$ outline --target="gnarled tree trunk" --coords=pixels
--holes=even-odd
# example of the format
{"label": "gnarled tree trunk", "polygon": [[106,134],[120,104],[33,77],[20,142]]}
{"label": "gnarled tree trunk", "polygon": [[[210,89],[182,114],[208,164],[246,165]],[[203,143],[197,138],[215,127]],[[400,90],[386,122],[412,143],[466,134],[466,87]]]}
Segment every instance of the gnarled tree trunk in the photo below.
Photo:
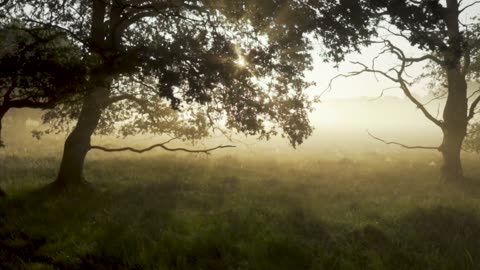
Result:
{"label": "gnarled tree trunk", "polygon": [[444,132],[443,142],[440,148],[443,157],[442,178],[449,181],[460,180],[463,178],[463,170],[461,162],[461,151],[463,142],[467,133],[468,117],[468,112],[467,85],[463,74],[457,69],[452,69],[447,71],[448,83],[448,97],[444,113],[444,117],[443,134]]}
{"label": "gnarled tree trunk", "polygon": [[443,157],[443,164],[441,170],[441,179],[448,181],[453,181],[462,180],[464,176],[463,171],[461,159],[461,150],[463,141],[466,135],[458,129],[457,130],[453,129],[447,130],[449,129],[444,130],[444,134],[443,141],[442,145],[440,149]]}
{"label": "gnarled tree trunk", "polygon": [[[110,87],[112,80],[112,65],[107,61],[102,65],[98,66],[96,70],[91,74],[95,86],[89,95],[85,97],[82,109],[77,124],[65,142],[63,155],[59,171],[57,178],[53,184],[54,188],[62,190],[69,190],[76,189],[83,186],[87,183],[85,180],[83,170],[86,156],[91,147],[91,137],[97,127],[104,109],[109,103]],[[107,10],[107,4],[111,1],[92,0],[92,20],[90,37],[92,45],[101,50],[109,48],[112,49],[116,48],[111,41],[111,36],[107,30],[113,31],[113,27],[109,29],[105,17]],[[109,53],[112,53],[110,49]]]}
{"label": "gnarled tree trunk", "polygon": [[448,85],[448,96],[443,115],[444,121],[442,128],[444,136],[442,144],[440,148],[443,158],[443,165],[441,171],[442,179],[449,181],[462,180],[464,176],[461,160],[461,151],[463,142],[467,133],[468,119],[468,109],[467,86],[465,75],[462,71],[461,65],[461,61],[463,53],[463,41],[459,27],[459,9],[457,0],[447,0],[447,16],[446,20],[448,29],[448,34],[451,41],[445,55],[445,67],[447,75]]}
{"label": "gnarled tree trunk", "polygon": [[62,190],[72,190],[80,188],[87,183],[84,177],[84,164],[86,156],[90,148],[91,137],[95,130],[100,120],[102,112],[108,103],[109,94],[110,94],[109,88],[110,80],[105,75],[101,80],[104,84],[94,88],[90,94],[85,97],[82,109],[77,123],[75,127],[68,137],[65,143],[63,155],[59,171],[57,178],[53,184],[54,188]]}

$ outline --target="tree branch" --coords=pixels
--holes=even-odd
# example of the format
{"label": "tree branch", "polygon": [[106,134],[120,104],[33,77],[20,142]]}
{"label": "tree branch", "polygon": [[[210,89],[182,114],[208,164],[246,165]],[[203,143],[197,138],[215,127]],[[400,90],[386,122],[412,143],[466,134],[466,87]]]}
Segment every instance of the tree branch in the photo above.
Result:
{"label": "tree branch", "polygon": [[443,128],[443,122],[434,117],[426,108],[423,104],[414,97],[406,84],[402,81],[400,81],[401,87],[404,93],[410,100],[413,103],[421,110],[425,117],[435,124],[441,128]]}
{"label": "tree branch", "polygon": [[386,91],[395,89],[399,89],[399,87],[390,87],[383,89],[378,97],[368,100],[371,101],[375,101],[382,98],[385,92]]}
{"label": "tree branch", "polygon": [[156,148],[161,148],[167,151],[175,152],[176,151],[181,151],[191,153],[199,153],[210,154],[210,152],[219,149],[230,148],[234,148],[237,146],[229,145],[221,145],[211,148],[198,150],[194,150],[185,148],[170,148],[165,145],[177,138],[173,138],[163,143],[153,145],[143,149],[136,149],[131,147],[113,148],[108,148],[100,146],[96,146],[94,145],[89,148],[92,150],[101,150],[105,152],[123,152],[128,151],[140,154],[146,152],[150,151]]}
{"label": "tree branch", "polygon": [[44,22],[28,18],[24,20],[25,21],[37,24],[50,28],[54,28],[64,32],[75,40],[79,42],[83,45],[91,47],[91,44],[82,38],[72,31],[68,29],[65,27],[58,25]]}
{"label": "tree branch", "polygon": [[475,114],[475,110],[478,105],[480,102],[480,96],[478,96],[472,103],[471,107],[470,105],[469,113],[467,119],[469,121],[473,118]]}
{"label": "tree branch", "polygon": [[445,99],[447,98],[448,92],[444,92],[446,93],[442,93],[441,95],[435,96],[433,98],[426,102],[421,105],[425,106],[431,103],[436,100]]}
{"label": "tree branch", "polygon": [[56,103],[54,100],[50,100],[46,102],[38,102],[27,99],[23,99],[21,100],[12,100],[7,103],[5,103],[5,106],[7,106],[11,108],[27,108],[46,109],[51,109],[55,107]]}
{"label": "tree branch", "polygon": [[416,62],[414,63],[421,62],[426,60],[430,60],[434,62],[443,67],[444,67],[444,65],[442,61],[438,58],[433,55],[428,54],[420,57],[412,58],[407,58],[409,57],[402,59],[405,60],[407,62]]}
{"label": "tree branch", "polygon": [[480,4],[480,1],[476,1],[464,7],[460,10],[458,14],[459,14],[459,15],[467,9],[477,4]]}
{"label": "tree branch", "polygon": [[397,145],[407,149],[413,149],[432,150],[438,150],[441,148],[437,147],[419,146],[409,146],[401,143],[389,141],[386,141],[380,138],[373,135],[367,130],[368,135],[374,139],[384,143],[384,144],[391,145]]}
{"label": "tree branch", "polygon": [[119,94],[121,95],[114,96],[109,98],[108,103],[108,104],[112,104],[123,100],[129,100],[134,102],[141,106],[144,106],[145,104],[145,103],[142,99],[138,98],[133,95],[129,94]]}
{"label": "tree branch", "polygon": [[441,128],[443,127],[443,122],[435,118],[425,107],[422,103],[415,98],[408,87],[408,82],[403,79],[402,74],[404,71],[406,63],[404,61],[399,71],[394,69],[394,70],[397,74],[397,78],[395,78],[383,71],[368,68],[365,64],[358,62],[351,62],[354,64],[360,65],[364,68],[362,70],[351,72],[347,74],[342,74],[338,75],[331,79],[328,88],[323,91],[320,95],[321,96],[326,92],[330,90],[332,85],[333,81],[341,77],[350,77],[362,74],[363,73],[368,73],[379,74],[392,81],[400,84],[400,88],[407,97],[413,103],[421,110],[425,117]]}
{"label": "tree branch", "polygon": [[[415,98],[408,87],[409,83],[403,79],[402,75],[405,71],[408,62],[412,62],[412,59],[418,59],[416,58],[407,58],[402,50],[398,47],[392,44],[392,42],[385,40],[385,45],[391,48],[391,53],[397,56],[400,61],[402,61],[400,68],[400,70],[396,70],[397,74],[397,79],[392,81],[398,82],[400,85],[402,90],[409,100],[413,103],[421,110],[425,117],[435,124],[441,128],[443,128],[443,122],[434,117],[426,108],[420,101]],[[373,69],[373,72],[378,72],[381,74],[384,73]],[[390,77],[385,76],[388,78]],[[422,58],[417,58],[420,59]]]}

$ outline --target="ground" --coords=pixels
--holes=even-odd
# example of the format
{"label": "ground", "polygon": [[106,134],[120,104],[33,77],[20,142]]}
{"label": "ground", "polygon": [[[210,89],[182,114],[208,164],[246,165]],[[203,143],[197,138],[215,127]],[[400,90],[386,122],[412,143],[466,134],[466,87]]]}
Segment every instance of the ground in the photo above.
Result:
{"label": "ground", "polygon": [[0,269],[282,269],[480,269],[480,168],[476,157],[466,158],[465,167],[469,179],[463,183],[443,183],[438,180],[438,155],[402,154],[387,157],[373,153],[354,159],[342,158],[306,157],[293,160],[280,160],[273,157],[256,158],[236,157],[220,154],[210,158],[182,155],[88,157],[86,177],[95,185],[95,191],[54,196],[41,189],[54,179],[58,163],[57,156],[33,156],[3,153],[0,157],[0,185],[10,196],[0,200]]}

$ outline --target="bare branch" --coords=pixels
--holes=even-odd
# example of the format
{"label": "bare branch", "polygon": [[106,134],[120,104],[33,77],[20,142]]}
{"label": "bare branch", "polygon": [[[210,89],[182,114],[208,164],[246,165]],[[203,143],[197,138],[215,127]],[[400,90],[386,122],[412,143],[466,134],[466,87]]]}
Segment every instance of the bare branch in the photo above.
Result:
{"label": "bare branch", "polygon": [[425,106],[436,100],[438,100],[443,99],[448,97],[446,97],[448,94],[448,92],[446,92],[440,95],[436,96],[428,101],[422,104],[424,106]]}
{"label": "bare branch", "polygon": [[[356,61],[351,61],[352,64],[361,65],[364,69],[358,72],[352,72],[350,76],[357,75],[365,72],[368,73],[379,74],[390,80],[396,82],[400,82],[386,72],[378,70],[368,68],[366,65],[360,62]],[[396,70],[389,70],[391,71],[395,71]],[[399,73],[398,72],[398,71],[395,72]]]}
{"label": "bare branch", "polygon": [[370,101],[374,101],[379,99],[383,97],[385,91],[396,89],[399,89],[399,87],[390,87],[383,89],[378,97],[377,97],[373,99],[368,100]]}
{"label": "bare branch", "polygon": [[480,102],[480,96],[478,96],[472,103],[470,107],[469,112],[467,119],[469,121],[473,118],[475,114],[475,110],[478,105]]}
{"label": "bare branch", "polygon": [[460,10],[458,14],[460,14],[466,10],[467,9],[477,4],[480,4],[480,1],[476,1],[464,7]]}
{"label": "bare branch", "polygon": [[475,95],[480,92],[480,89],[479,89],[475,91],[468,96],[468,99],[470,99]]}
{"label": "bare branch", "polygon": [[430,113],[421,102],[416,99],[413,95],[408,87],[409,83],[405,81],[402,77],[402,73],[404,69],[404,67],[401,68],[400,71],[396,71],[397,73],[397,79],[389,75],[385,72],[377,70],[370,69],[363,64],[357,62],[353,62],[361,65],[365,68],[363,70],[352,74],[360,74],[364,72],[375,73],[380,74],[389,79],[400,84],[400,88],[411,102],[415,104],[422,112],[425,116],[428,119],[441,128],[443,125],[443,123],[432,115]]}
{"label": "bare branch", "polygon": [[438,58],[432,55],[428,54],[423,56],[414,58],[405,58],[403,59],[407,62],[411,62],[414,63],[421,62],[426,60],[430,60],[434,62],[443,67],[444,65],[442,61]]}
{"label": "bare branch", "polygon": [[367,130],[368,135],[374,139],[384,143],[384,144],[391,145],[397,145],[407,149],[415,149],[432,150],[439,150],[439,147],[418,146],[410,146],[400,143],[396,142],[386,141],[380,138],[373,135]]}
{"label": "bare branch", "polygon": [[[388,79],[396,83],[400,84],[400,88],[408,99],[420,109],[426,118],[441,128],[443,128],[443,122],[432,115],[420,101],[415,98],[409,88],[409,86],[413,84],[404,79],[403,76],[407,67],[413,62],[418,61],[422,61],[426,59],[429,59],[434,56],[427,55],[419,58],[408,58],[402,50],[394,45],[388,40],[381,41],[370,41],[370,43],[377,44],[385,44],[387,49],[383,49],[379,54],[384,54],[389,47],[389,52],[396,56],[402,63],[385,71],[379,70],[374,68],[375,58],[372,62],[372,68],[370,68],[366,65],[357,61],[350,62],[353,64],[360,65],[363,69],[345,74],[340,74],[331,79],[327,88],[322,92],[320,96],[331,89],[333,81],[340,77],[350,77],[366,73],[379,74]],[[396,76],[391,74],[392,72],[396,73]],[[383,90],[381,96],[383,95]]]}
{"label": "bare branch", "polygon": [[382,41],[375,41],[372,43],[385,43],[386,46],[390,48],[391,53],[395,54],[396,56],[408,66],[412,63],[416,63],[428,60],[432,61],[443,67],[444,67],[444,64],[441,59],[433,55],[429,54],[418,57],[406,57],[404,52],[403,51],[403,50],[396,46],[390,41],[389,40],[386,40]]}
{"label": "bare branch", "polygon": [[191,153],[199,153],[210,154],[210,152],[219,149],[230,148],[234,148],[237,146],[229,145],[221,145],[211,148],[198,150],[194,150],[185,148],[170,148],[165,145],[167,144],[176,139],[177,138],[173,138],[163,143],[153,145],[143,149],[136,149],[131,147],[113,148],[109,148],[100,146],[96,146],[94,145],[89,148],[92,150],[101,150],[105,152],[123,152],[128,151],[140,154],[146,152],[150,151],[156,148],[161,148],[167,151],[176,152],[174,151],[179,151]]}
{"label": "bare branch", "polygon": [[390,29],[390,27],[379,26],[379,28],[384,30],[388,32],[391,35],[402,38],[408,41],[409,41],[409,37],[402,32],[404,31],[399,32],[395,32]]}
{"label": "bare branch", "polygon": [[401,67],[397,74],[398,79],[397,80],[400,84],[402,90],[409,100],[417,106],[421,110],[425,117],[435,124],[441,128],[443,128],[443,122],[434,117],[426,108],[423,104],[414,97],[408,86],[409,84],[401,77],[404,72],[408,61],[403,50],[395,46],[389,41],[387,39],[386,44],[392,48],[391,52],[396,55],[397,55],[398,59],[402,61]]}
{"label": "bare branch", "polygon": [[406,96],[409,98],[412,103],[413,103],[421,110],[425,117],[435,124],[441,128],[443,127],[443,122],[434,117],[426,108],[423,104],[414,97],[411,92],[407,85],[402,81],[399,83],[401,84],[401,88]]}

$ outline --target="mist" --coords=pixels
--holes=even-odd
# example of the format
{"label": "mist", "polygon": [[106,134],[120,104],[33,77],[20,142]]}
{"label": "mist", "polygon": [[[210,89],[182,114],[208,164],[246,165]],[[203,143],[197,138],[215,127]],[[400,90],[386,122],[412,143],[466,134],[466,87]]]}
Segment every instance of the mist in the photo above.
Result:
{"label": "mist", "polygon": [[345,270],[480,269],[480,22],[480,0],[385,1],[221,0],[0,0],[0,269],[27,269],[276,270],[308,269]]}

